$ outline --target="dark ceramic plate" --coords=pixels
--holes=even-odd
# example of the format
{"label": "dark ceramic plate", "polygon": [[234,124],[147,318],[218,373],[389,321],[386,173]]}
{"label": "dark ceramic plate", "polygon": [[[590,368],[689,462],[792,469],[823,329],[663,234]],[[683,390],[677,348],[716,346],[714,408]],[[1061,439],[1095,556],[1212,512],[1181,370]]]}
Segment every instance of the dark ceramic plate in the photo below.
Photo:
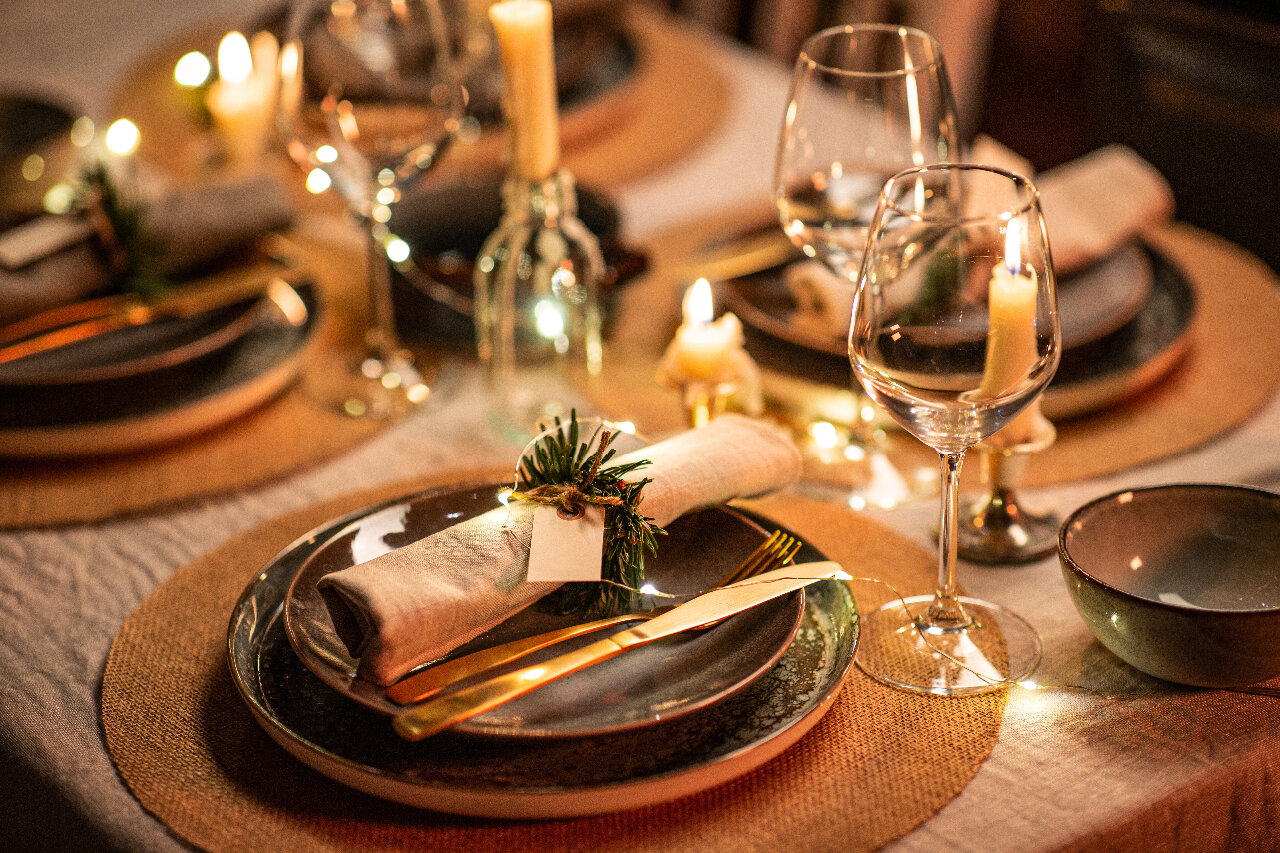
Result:
{"label": "dark ceramic plate", "polygon": [[[1123,266],[1139,275],[1151,275],[1140,306],[1131,319],[1108,332],[1065,349],[1056,376],[1044,396],[1044,412],[1053,419],[1073,417],[1101,409],[1145,389],[1166,375],[1183,355],[1190,341],[1190,330],[1195,311],[1195,297],[1190,283],[1172,262],[1147,247],[1140,248],[1142,264],[1124,261]],[[772,272],[774,283],[758,276],[721,284],[722,306],[737,313],[740,309],[748,351],[767,373],[785,376],[805,377],[810,381],[847,390],[851,378],[845,342],[812,346],[780,333],[780,326],[795,308],[778,271]]]}
{"label": "dark ceramic plate", "polygon": [[[567,111],[606,95],[629,78],[636,67],[636,49],[609,9],[561,19],[558,10],[554,38],[554,47],[557,100],[560,110]],[[468,113],[487,126],[501,123],[501,76],[498,62],[482,62],[466,81],[469,96]]]}
{"label": "dark ceramic plate", "polygon": [[[1152,261],[1139,246],[1129,245],[1087,269],[1058,280],[1058,300],[1064,349],[1078,348],[1105,337],[1133,320],[1149,299],[1153,284]],[[811,324],[796,323],[797,306],[782,277],[783,267],[776,267],[757,274],[727,281],[721,285],[725,308],[737,314],[744,323],[777,338],[842,358],[848,357],[846,337],[825,334]]]}
{"label": "dark ceramic plate", "polygon": [[[81,385],[118,380],[166,371],[210,356],[236,343],[251,331],[264,314],[274,310],[268,296],[264,295],[184,317],[171,317],[135,323],[0,364],[0,392],[13,387]],[[25,322],[40,321],[37,317]]]}
{"label": "dark ceramic plate", "polygon": [[[340,782],[381,797],[443,812],[502,818],[551,818],[622,811],[683,797],[729,781],[774,758],[814,726],[829,709],[852,662],[858,631],[857,613],[846,583],[824,581],[808,587],[801,628],[776,665],[740,692],[668,724],[595,738],[496,740],[442,734],[416,744],[396,737],[388,719],[331,690],[300,662],[284,634],[283,613],[286,591],[304,562],[320,544],[303,538],[252,580],[232,612],[229,628],[229,660],[234,683],[259,723],[276,742],[305,764]],[[807,544],[797,560],[821,560],[825,556]],[[777,527],[766,519],[754,518],[761,529]]]}
{"label": "dark ceramic plate", "polygon": [[[456,726],[457,732],[494,737],[551,737],[596,736],[668,722],[738,692],[772,667],[792,642],[802,616],[803,594],[794,594],[759,606],[701,632],[690,632],[642,647],[570,676]],[[361,511],[312,533],[300,546],[308,555],[289,588],[284,607],[285,627],[296,654],[320,679],[341,694],[389,716],[403,709],[385,697],[383,688],[355,676],[357,664],[338,637],[316,584],[325,575],[373,558],[498,506],[498,485],[485,484],[438,489]],[[713,507],[678,518],[661,539],[659,553],[646,559],[647,580],[663,592],[684,595],[706,589],[766,538],[767,532],[731,507]],[[535,604],[458,649],[457,655],[570,625],[582,620],[549,612]],[[507,669],[535,664],[606,636],[599,633],[570,640],[521,659]],[[274,562],[287,561],[292,552],[286,551]]]}
{"label": "dark ceramic plate", "polygon": [[[118,377],[44,384],[0,384],[7,405],[0,407],[0,455],[23,457],[86,456],[134,451],[183,438],[238,417],[279,393],[295,378],[301,368],[305,348],[317,327],[319,307],[312,285],[289,286],[279,282],[262,304],[254,303],[236,316],[252,321],[241,335],[198,356],[142,372],[128,371]],[[209,329],[199,324],[183,326],[187,334]],[[212,324],[226,330],[225,317]]]}
{"label": "dark ceramic plate", "polygon": [[[411,260],[398,265],[393,284],[398,332],[407,340],[427,342],[436,347],[444,343],[470,349],[474,347],[472,268],[483,242],[497,226],[501,215],[501,175],[472,175],[463,180],[439,186],[428,186],[413,192],[398,204],[391,228],[412,247]],[[646,269],[646,257],[624,245],[618,238],[620,220],[617,209],[609,199],[586,187],[578,186],[579,216],[590,231],[599,238],[606,269],[599,288],[606,307],[615,290]]]}

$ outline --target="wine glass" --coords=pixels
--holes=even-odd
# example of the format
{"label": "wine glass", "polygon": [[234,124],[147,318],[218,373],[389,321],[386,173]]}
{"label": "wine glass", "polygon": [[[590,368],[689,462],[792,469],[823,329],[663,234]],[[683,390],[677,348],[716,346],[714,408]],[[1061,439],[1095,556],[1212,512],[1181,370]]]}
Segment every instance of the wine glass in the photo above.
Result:
{"label": "wine glass", "polygon": [[370,321],[360,353],[334,393],[342,409],[352,416],[382,418],[403,414],[427,399],[431,391],[395,332],[389,259],[407,248],[387,229],[392,207],[410,185],[430,170],[455,136],[465,105],[465,92],[457,78],[455,57],[444,11],[436,0],[298,0],[291,8],[280,58],[280,122],[290,156],[308,173],[307,188],[317,193],[333,185],[367,234],[367,278]]}
{"label": "wine glass", "polygon": [[905,170],[886,182],[874,214],[855,293],[848,349],[855,375],[870,396],[905,429],[941,455],[943,484],[938,587],[934,594],[892,600],[866,617],[859,665],[873,677],[903,689],[948,695],[984,692],[1027,677],[1039,661],[1041,643],[1026,621],[998,605],[959,595],[956,583],[958,478],[965,451],[1008,424],[1044,390],[1058,366],[1061,344],[1053,268],[1037,191],[1025,177],[989,166],[941,164]]}
{"label": "wine glass", "polygon": [[[844,281],[842,309],[850,304],[871,218],[882,186],[889,177],[905,168],[956,159],[959,151],[956,110],[940,46],[929,34],[910,27],[881,24],[861,24],[828,28],[807,39],[796,60],[790,97],[785,113],[775,165],[775,198],[784,233],[809,257],[821,260]],[[854,402],[845,457],[853,463],[852,491],[845,496],[854,508],[891,506],[936,490],[936,479],[927,472],[923,478],[904,474],[888,459],[885,433],[874,426],[875,410],[852,382]]]}

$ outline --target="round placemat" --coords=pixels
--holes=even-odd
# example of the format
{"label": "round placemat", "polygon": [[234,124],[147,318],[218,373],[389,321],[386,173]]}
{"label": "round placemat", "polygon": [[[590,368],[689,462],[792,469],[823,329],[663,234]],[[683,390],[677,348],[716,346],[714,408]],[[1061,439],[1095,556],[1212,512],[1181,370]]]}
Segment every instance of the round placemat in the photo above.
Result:
{"label": "round placemat", "polygon": [[[670,23],[662,13],[637,3],[618,7],[619,24],[634,51],[634,68],[623,80],[600,95],[563,110],[559,118],[563,163],[581,183],[608,189],[642,177],[677,160],[701,144],[721,125],[730,101],[729,84],[707,53],[702,36]],[[142,131],[138,157],[172,176],[187,178],[206,170],[217,145],[200,111],[198,90],[185,90],[174,84],[173,69],[179,57],[196,48],[213,57],[223,32],[209,31],[189,35],[146,58],[126,79],[114,106],[116,114],[132,119]],[[457,146],[436,166],[436,175],[455,175],[499,168],[506,152],[506,131],[500,127],[485,131],[475,143]]]}
{"label": "round placemat", "polygon": [[[876,848],[920,825],[965,787],[995,744],[1007,698],[1003,693],[964,699],[938,699],[893,691],[853,670],[831,711],[810,733],[777,758],[731,783],[687,798],[634,811],[582,819],[527,822],[466,819],[409,808],[347,789],[294,761],[259,729],[231,683],[226,660],[226,624],[236,598],[261,566],[299,534],[349,510],[417,490],[477,476],[469,471],[396,485],[338,500],[278,519],[234,539],[183,568],[154,591],[126,621],[113,644],[102,682],[102,718],[108,746],[120,773],[143,805],[179,835],[200,848],[272,850],[679,850],[772,851],[780,849],[867,850]],[[934,561],[924,550],[862,515],[790,495],[749,502],[748,507],[795,530],[855,574],[881,577],[907,593],[932,588]],[[888,595],[880,584],[858,583],[854,592],[864,613]]]}
{"label": "round placemat", "polygon": [[[1057,423],[1057,442],[1031,458],[1024,480],[1026,486],[1052,485],[1102,476],[1192,450],[1237,427],[1265,404],[1280,383],[1280,282],[1266,265],[1244,249],[1192,226],[1175,222],[1142,235],[1145,242],[1180,270],[1195,292],[1196,308],[1185,356],[1156,384],[1101,411]],[[713,266],[714,246],[738,235],[755,233],[777,219],[773,209],[754,206],[676,228],[651,239],[650,273],[626,289],[611,352],[606,352],[607,391],[600,395],[600,406],[614,418],[627,418],[652,435],[682,426],[677,392],[662,390],[654,378],[657,361],[679,322],[680,296],[695,277]],[[891,456],[905,469],[937,470],[937,454],[905,434],[896,434]],[[980,465],[965,465],[966,481],[976,480]],[[821,466],[808,466],[806,476],[825,479]],[[830,394],[830,387],[811,383],[813,395]],[[831,473],[833,484],[844,475],[838,470]]]}
{"label": "round placemat", "polygon": [[0,460],[0,478],[5,484],[6,501],[0,502],[0,528],[34,527],[93,521],[144,511],[163,505],[257,485],[327,459],[363,442],[388,423],[349,418],[311,391],[340,357],[338,347],[352,338],[363,314],[359,293],[363,262],[360,252],[297,235],[297,250],[322,296],[321,325],[304,356],[303,376],[282,395],[255,411],[188,440],[126,455],[33,461]]}

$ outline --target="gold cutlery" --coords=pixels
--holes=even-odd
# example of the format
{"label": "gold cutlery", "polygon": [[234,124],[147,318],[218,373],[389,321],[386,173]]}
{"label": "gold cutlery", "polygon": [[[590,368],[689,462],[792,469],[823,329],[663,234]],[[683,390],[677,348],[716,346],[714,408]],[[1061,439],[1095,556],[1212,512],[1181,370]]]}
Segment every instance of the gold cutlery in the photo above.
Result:
{"label": "gold cutlery", "polygon": [[849,578],[838,563],[823,561],[783,567],[703,594],[655,618],[545,662],[514,671],[438,697],[405,710],[395,717],[393,725],[399,735],[408,740],[417,741],[521,696],[550,682],[616,656],[628,650],[659,639],[713,625],[731,616],[820,580]]}
{"label": "gold cutlery", "polygon": [[[63,306],[11,324],[0,329],[0,364],[114,331],[167,319],[184,318],[226,307],[251,299],[274,295],[283,288],[291,288],[301,282],[275,274],[231,281],[216,281],[207,286],[195,285],[186,286],[152,301],[133,294],[114,295]],[[293,318],[286,310],[286,317],[292,324]]]}
{"label": "gold cutlery", "polygon": [[[444,662],[412,674],[386,690],[386,696],[397,704],[406,705],[420,702],[451,685],[559,642],[610,626],[650,619],[672,610],[672,605],[640,613],[623,614],[551,631],[484,649]],[[787,564],[802,547],[802,543],[786,534],[776,530],[737,566],[717,582],[716,587],[722,587]]]}

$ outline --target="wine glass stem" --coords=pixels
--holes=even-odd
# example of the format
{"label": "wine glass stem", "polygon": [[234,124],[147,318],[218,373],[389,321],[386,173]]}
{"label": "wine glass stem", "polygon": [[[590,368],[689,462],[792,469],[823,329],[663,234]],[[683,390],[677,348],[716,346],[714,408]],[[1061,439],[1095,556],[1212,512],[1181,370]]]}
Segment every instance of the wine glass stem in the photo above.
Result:
{"label": "wine glass stem", "polygon": [[369,355],[384,363],[399,349],[398,337],[395,332],[389,260],[375,232],[372,222],[366,222],[367,246],[367,281],[369,292],[370,325],[366,335],[366,344]]}
{"label": "wine glass stem", "polygon": [[957,530],[959,495],[959,476],[964,454],[959,453],[940,453],[943,481],[941,515],[939,530],[939,577],[934,599],[924,619],[928,626],[936,629],[953,630],[965,628],[970,624],[970,619],[958,600],[956,578],[957,548]]}

